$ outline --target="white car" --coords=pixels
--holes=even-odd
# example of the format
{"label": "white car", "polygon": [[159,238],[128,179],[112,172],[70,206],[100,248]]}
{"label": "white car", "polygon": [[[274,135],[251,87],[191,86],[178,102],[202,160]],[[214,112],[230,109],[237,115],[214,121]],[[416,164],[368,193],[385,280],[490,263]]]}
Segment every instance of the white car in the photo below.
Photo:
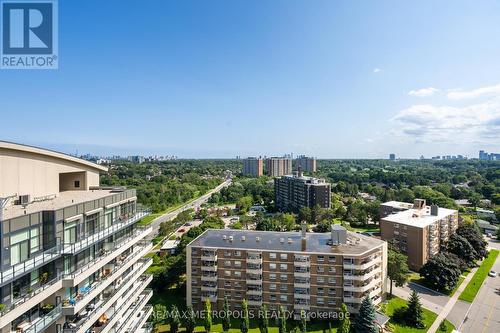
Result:
{"label": "white car", "polygon": [[497,275],[497,273],[496,272],[492,270],[493,271],[491,271],[487,274],[491,277],[496,277]]}

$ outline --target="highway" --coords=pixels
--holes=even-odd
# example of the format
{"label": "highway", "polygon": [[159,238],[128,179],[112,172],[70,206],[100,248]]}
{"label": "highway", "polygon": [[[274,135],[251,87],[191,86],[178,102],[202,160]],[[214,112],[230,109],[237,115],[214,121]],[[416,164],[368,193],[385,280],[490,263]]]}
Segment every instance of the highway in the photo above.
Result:
{"label": "highway", "polygon": [[218,192],[223,188],[231,184],[231,179],[229,178],[222,183],[218,186],[200,197],[184,205],[173,211],[160,216],[154,220],[149,224],[153,227],[153,231],[150,235],[151,239],[157,235],[159,229],[160,223],[174,219],[178,214],[187,209],[191,208],[196,209],[200,207],[203,203],[207,202],[212,194]]}

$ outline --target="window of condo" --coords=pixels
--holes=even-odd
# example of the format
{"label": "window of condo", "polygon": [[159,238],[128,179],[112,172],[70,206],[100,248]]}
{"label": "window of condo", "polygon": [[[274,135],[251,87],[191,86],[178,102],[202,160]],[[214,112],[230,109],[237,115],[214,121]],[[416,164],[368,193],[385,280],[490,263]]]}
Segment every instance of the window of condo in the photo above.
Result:
{"label": "window of condo", "polygon": [[288,298],[287,295],[280,295],[280,301],[285,302],[286,302]]}
{"label": "window of condo", "polygon": [[323,273],[324,271],[324,267],[317,267],[317,272],[319,273]]}
{"label": "window of condo", "polygon": [[280,264],[280,270],[287,270],[288,266],[287,264]]}
{"label": "window of condo", "polygon": [[235,277],[241,277],[241,272],[239,271],[235,271],[234,274]]}
{"label": "window of condo", "polygon": [[317,298],[317,304],[319,305],[323,305],[324,303],[324,298]]}
{"label": "window of condo", "polygon": [[240,268],[241,266],[241,261],[236,261],[235,260],[234,265],[236,268]]}
{"label": "window of condo", "polygon": [[231,287],[231,281],[225,281],[224,285],[226,286],[224,287]]}
{"label": "window of condo", "polygon": [[231,267],[231,261],[228,260],[224,262],[224,266],[227,267]]}
{"label": "window of condo", "polygon": [[24,231],[18,232],[10,236],[10,242],[11,246],[10,249],[11,261],[11,265],[17,264],[29,258],[29,251],[30,247],[29,242],[30,232],[28,230]]}
{"label": "window of condo", "polygon": [[277,285],[275,284],[270,284],[269,287],[269,289],[274,291],[275,290],[277,289]]}
{"label": "window of condo", "polygon": [[226,251],[228,250],[224,251],[224,256],[226,257],[230,257],[231,255],[231,251]]}
{"label": "window of condo", "polygon": [[317,277],[317,282],[318,284],[323,283],[324,283],[324,278],[322,277]]}
{"label": "window of condo", "polygon": [[269,269],[274,270],[276,269],[276,264],[274,263],[270,263],[269,265]]}
{"label": "window of condo", "polygon": [[74,221],[70,222],[65,222],[64,225],[64,243],[67,244],[71,244],[76,242],[77,236],[77,222],[79,221]]}
{"label": "window of condo", "polygon": [[90,215],[85,218],[85,222],[86,234],[88,235],[92,235],[98,232],[98,227],[99,213],[95,213],[95,214]]}
{"label": "window of condo", "polygon": [[231,275],[231,271],[226,270],[225,272],[224,270],[224,274],[226,277],[230,277]]}
{"label": "window of condo", "polygon": [[75,188],[79,188],[80,186],[80,182],[81,181],[78,180],[74,181],[74,186]]}
{"label": "window of condo", "polygon": [[333,256],[329,256],[328,261],[331,262],[335,262],[335,257]]}
{"label": "window of condo", "polygon": [[330,266],[329,268],[329,272],[331,273],[335,273],[336,271],[335,267]]}
{"label": "window of condo", "polygon": [[276,253],[270,253],[269,255],[270,259],[276,259]]}
{"label": "window of condo", "polygon": [[280,291],[285,292],[289,289],[288,288],[286,284],[281,284],[280,287]]}
{"label": "window of condo", "polygon": [[335,278],[329,278],[329,284],[335,284],[336,283]]}
{"label": "window of condo", "polygon": [[241,251],[234,251],[234,256],[239,257],[241,256]]}
{"label": "window of condo", "polygon": [[276,280],[276,274],[269,274],[269,279],[272,280]]}
{"label": "window of condo", "polygon": [[280,280],[283,281],[287,281],[287,275],[285,274],[281,274],[280,276]]}
{"label": "window of condo", "polygon": [[280,253],[280,259],[283,260],[287,260],[288,256],[286,253],[282,253],[281,255]]}
{"label": "window of condo", "polygon": [[317,257],[317,261],[320,262],[324,262],[324,258],[325,259],[323,255],[318,255]]}

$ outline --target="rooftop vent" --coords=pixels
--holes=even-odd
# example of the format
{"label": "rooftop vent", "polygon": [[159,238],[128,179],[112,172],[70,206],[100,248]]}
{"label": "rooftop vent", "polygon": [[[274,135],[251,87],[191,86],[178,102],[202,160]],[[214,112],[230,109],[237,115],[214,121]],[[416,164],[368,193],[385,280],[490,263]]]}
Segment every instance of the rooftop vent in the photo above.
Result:
{"label": "rooftop vent", "polygon": [[292,242],[292,238],[288,238],[287,240],[288,244],[291,244]]}
{"label": "rooftop vent", "polygon": [[241,240],[242,242],[246,240],[246,238],[243,234],[241,237]]}
{"label": "rooftop vent", "polygon": [[431,215],[434,216],[438,216],[439,208],[437,205],[431,205]]}
{"label": "rooftop vent", "polygon": [[284,238],[280,238],[280,242],[282,245],[285,241]]}
{"label": "rooftop vent", "polygon": [[331,226],[331,239],[332,245],[336,245],[345,244],[347,243],[347,230],[343,226],[336,224],[335,224]]}
{"label": "rooftop vent", "polygon": [[227,238],[226,234],[225,236],[224,234],[222,237],[223,240],[226,240]]}
{"label": "rooftop vent", "polygon": [[229,236],[229,241],[232,242],[233,240],[233,236]]}
{"label": "rooftop vent", "polygon": [[256,238],[256,242],[260,242],[260,237],[257,236]]}

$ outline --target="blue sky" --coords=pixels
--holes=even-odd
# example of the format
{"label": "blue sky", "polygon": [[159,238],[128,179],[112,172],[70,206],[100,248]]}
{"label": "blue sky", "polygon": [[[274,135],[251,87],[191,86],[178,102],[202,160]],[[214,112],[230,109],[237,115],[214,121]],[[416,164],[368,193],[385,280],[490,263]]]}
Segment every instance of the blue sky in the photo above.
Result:
{"label": "blue sky", "polygon": [[500,152],[500,5],[497,1],[195,1],[61,0],[59,4],[59,70],[0,71],[1,124],[0,139],[39,145],[68,152],[138,154],[176,154],[183,157],[228,157],[252,155],[278,155],[294,152],[329,158],[386,158],[391,151],[402,157],[460,154],[476,156],[479,149]]}

